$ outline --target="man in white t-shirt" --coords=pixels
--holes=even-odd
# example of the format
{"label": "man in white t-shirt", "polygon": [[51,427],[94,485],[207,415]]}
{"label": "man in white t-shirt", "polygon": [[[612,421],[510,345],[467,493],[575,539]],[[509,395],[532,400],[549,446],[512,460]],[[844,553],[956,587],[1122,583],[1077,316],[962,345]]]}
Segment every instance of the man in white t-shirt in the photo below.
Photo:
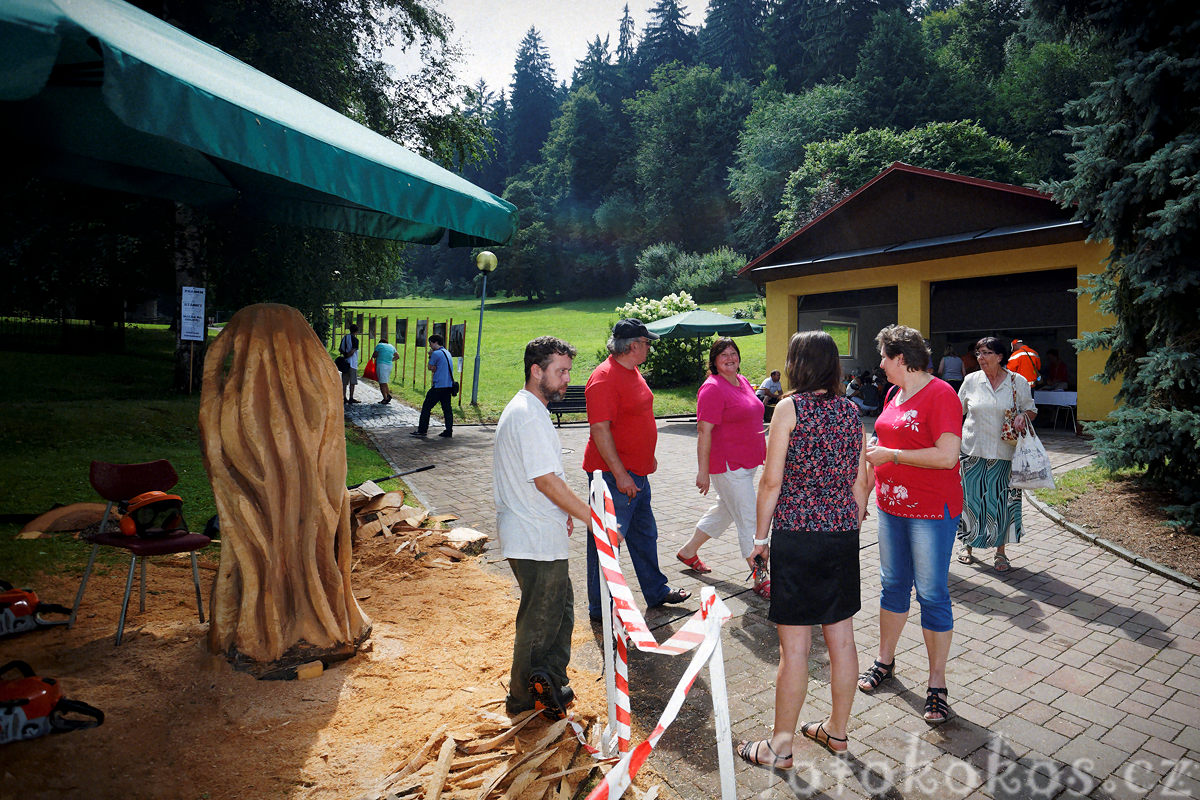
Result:
{"label": "man in white t-shirt", "polygon": [[783,388],[780,381],[781,375],[780,370],[775,370],[770,373],[769,377],[763,380],[756,391],[756,395],[764,404],[764,420],[770,420],[774,407],[782,395]]}
{"label": "man in white t-shirt", "polygon": [[563,398],[576,350],[566,342],[553,337],[540,337],[528,343],[524,352],[526,386],[508,403],[500,417],[495,434],[493,481],[501,555],[508,560],[522,593],[517,614],[512,667],[506,709],[511,716],[538,707],[550,716],[562,717],[574,697],[565,671],[569,662],[574,621],[572,587],[568,570],[568,538],[573,530],[573,517],[588,521],[591,509],[565,484],[560,442],[547,409],[548,402]]}

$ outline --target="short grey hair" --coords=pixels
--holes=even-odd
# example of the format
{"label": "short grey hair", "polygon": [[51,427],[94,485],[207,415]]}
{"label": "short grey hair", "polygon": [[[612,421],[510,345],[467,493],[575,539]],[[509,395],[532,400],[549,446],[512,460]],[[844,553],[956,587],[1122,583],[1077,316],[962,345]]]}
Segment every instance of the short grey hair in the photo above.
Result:
{"label": "short grey hair", "polygon": [[622,355],[630,351],[632,343],[641,340],[641,337],[631,338],[618,338],[610,337],[607,342],[606,346],[609,353],[615,355]]}

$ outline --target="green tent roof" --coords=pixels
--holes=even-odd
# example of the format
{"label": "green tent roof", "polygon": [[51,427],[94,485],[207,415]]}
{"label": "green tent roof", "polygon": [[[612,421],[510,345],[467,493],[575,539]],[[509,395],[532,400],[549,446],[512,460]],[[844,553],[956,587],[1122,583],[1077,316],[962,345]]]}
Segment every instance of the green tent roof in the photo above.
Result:
{"label": "green tent roof", "polygon": [[222,207],[276,221],[406,241],[435,243],[449,230],[451,245],[504,244],[515,231],[516,207],[215,48],[120,0],[3,0],[0,11],[0,111],[0,137],[12,168],[127,191],[174,199],[200,207]]}
{"label": "green tent roof", "polygon": [[681,313],[646,324],[647,329],[661,338],[676,338],[699,337],[714,335],[727,336],[741,336],[761,333],[763,329],[761,325],[725,316],[715,312],[703,310],[694,310]]}

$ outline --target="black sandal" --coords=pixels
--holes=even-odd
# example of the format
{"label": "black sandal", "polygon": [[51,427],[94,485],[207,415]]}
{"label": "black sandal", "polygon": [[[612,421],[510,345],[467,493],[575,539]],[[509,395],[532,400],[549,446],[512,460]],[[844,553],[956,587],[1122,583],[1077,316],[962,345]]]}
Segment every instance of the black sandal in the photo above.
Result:
{"label": "black sandal", "polygon": [[[948,692],[946,688],[938,688],[928,687],[924,712],[924,719],[928,725],[939,725],[949,720],[952,715],[948,702]],[[931,717],[931,713],[938,716]]]}
{"label": "black sandal", "polygon": [[[767,766],[774,769],[786,770],[791,768],[790,764],[786,767],[780,766],[780,762],[793,760],[792,754],[782,755],[776,754],[770,743],[770,739],[765,740],[745,741],[739,742],[736,748],[737,755],[749,764],[761,766]],[[773,759],[770,764],[760,761],[757,757],[760,744],[765,744]]]}
{"label": "black sandal", "polygon": [[858,677],[858,690],[864,693],[871,693],[876,689],[886,680],[894,676],[895,658],[891,663],[887,664],[875,660],[872,666]]}
{"label": "black sandal", "polygon": [[[800,728],[802,735],[822,746],[833,755],[840,755],[846,753],[848,749],[848,737],[832,737],[823,726],[823,722],[809,722],[801,724]],[[833,747],[835,742],[841,744],[840,748]]]}

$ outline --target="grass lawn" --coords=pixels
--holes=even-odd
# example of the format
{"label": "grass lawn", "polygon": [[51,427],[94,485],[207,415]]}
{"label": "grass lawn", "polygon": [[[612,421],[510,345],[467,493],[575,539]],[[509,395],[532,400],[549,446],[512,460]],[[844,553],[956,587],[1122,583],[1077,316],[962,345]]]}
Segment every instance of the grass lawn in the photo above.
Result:
{"label": "grass lawn", "polygon": [[[197,416],[200,395],[178,396],[169,391],[175,339],[162,327],[127,328],[126,351],[119,355],[76,355],[0,352],[0,515],[38,514],[64,503],[100,501],[87,480],[91,460],[129,463],[168,458],[181,478],[175,490],[184,500],[185,518],[199,531],[216,508],[201,457]],[[388,316],[468,322],[461,419],[467,422],[497,419],[504,406],[523,383],[523,353],[526,342],[539,335],[556,335],[572,343],[579,352],[571,382],[582,384],[599,361],[622,298],[538,305],[511,299],[489,300],[486,305],[478,409],[471,409],[470,397],[479,309],[478,300],[406,299],[353,304],[364,311],[389,305]],[[22,523],[0,520],[0,578],[19,584],[41,571],[82,570],[89,548],[68,535],[32,540],[15,540]],[[386,463],[353,428],[347,430],[348,485],[391,473]],[[697,385],[656,390],[656,412],[661,415],[694,413]],[[765,375],[763,335],[739,338],[744,373],[755,384]],[[414,387],[413,350],[410,346],[403,385],[393,379],[393,392],[417,407],[425,394],[420,371]],[[754,299],[748,294],[706,307],[728,314]],[[127,563],[120,553],[106,563]]]}
{"label": "grass lawn", "polygon": [[[524,381],[523,356],[525,343],[540,335],[552,335],[569,341],[578,351],[570,381],[581,386],[605,354],[603,349],[617,317],[615,309],[628,301],[623,295],[610,298],[534,305],[520,299],[487,299],[484,313],[478,410],[470,406],[479,315],[478,299],[407,298],[345,304],[364,313],[409,318],[410,341],[402,384],[398,363],[391,382],[393,393],[409,404],[420,407],[427,387],[423,364],[414,377],[412,334],[416,320],[467,322],[466,351],[463,364],[461,408],[455,398],[456,418],[466,422],[495,420]],[[658,415],[693,414],[698,385],[655,390],[655,410]],[[743,361],[742,371],[754,385],[765,377],[765,335],[738,338]],[[754,299],[753,293],[702,306],[727,315]],[[362,348],[368,354],[373,345],[363,337]],[[401,346],[401,359],[407,354]]]}
{"label": "grass lawn", "polygon": [[[128,329],[125,353],[118,355],[73,355],[0,352],[0,515],[39,514],[59,504],[101,501],[87,480],[91,460],[129,463],[168,458],[181,478],[174,491],[184,499],[184,512],[191,528],[200,531],[216,508],[201,456],[197,416],[200,395],[176,396],[168,391],[173,360],[174,337],[164,329]],[[19,584],[38,572],[83,568],[90,548],[67,534],[37,540],[14,540],[22,524],[0,521],[0,578]],[[387,463],[350,428],[347,443],[349,485],[391,473]],[[129,563],[122,553],[108,563]]]}

